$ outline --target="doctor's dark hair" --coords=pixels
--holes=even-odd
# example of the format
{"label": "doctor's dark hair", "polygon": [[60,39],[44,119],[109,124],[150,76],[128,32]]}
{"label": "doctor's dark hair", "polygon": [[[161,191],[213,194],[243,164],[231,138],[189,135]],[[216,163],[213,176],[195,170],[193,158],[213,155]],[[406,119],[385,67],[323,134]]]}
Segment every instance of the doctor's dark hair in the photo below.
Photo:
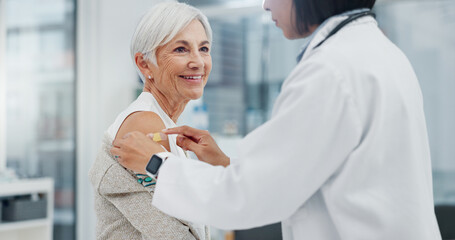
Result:
{"label": "doctor's dark hair", "polygon": [[330,17],[348,11],[361,8],[372,8],[377,0],[293,0],[296,28],[299,34],[303,34],[309,31],[309,26],[317,24],[321,24],[325,20]]}

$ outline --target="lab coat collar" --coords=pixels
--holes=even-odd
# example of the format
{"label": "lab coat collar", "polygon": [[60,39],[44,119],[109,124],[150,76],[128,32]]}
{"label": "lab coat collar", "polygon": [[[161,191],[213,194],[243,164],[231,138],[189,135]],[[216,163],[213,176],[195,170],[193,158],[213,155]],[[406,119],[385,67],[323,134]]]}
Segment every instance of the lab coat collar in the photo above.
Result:
{"label": "lab coat collar", "polygon": [[[311,49],[325,39],[332,30],[339,24],[348,17],[348,15],[360,13],[360,12],[371,11],[367,8],[362,8],[348,11],[338,15],[333,16],[327,19],[321,24],[318,27],[310,36],[306,38],[306,41],[297,57],[297,62],[299,62],[304,56],[311,44]],[[358,21],[363,19],[359,19]]]}

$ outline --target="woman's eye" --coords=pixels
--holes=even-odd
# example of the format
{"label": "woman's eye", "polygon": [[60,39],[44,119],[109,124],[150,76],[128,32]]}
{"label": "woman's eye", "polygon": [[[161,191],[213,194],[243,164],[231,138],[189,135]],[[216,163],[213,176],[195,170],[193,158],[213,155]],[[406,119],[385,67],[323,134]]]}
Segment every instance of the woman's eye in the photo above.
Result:
{"label": "woman's eye", "polygon": [[174,52],[182,53],[186,52],[186,49],[183,47],[179,47],[175,49]]}
{"label": "woman's eye", "polygon": [[209,52],[209,48],[207,47],[202,47],[200,50],[200,51],[205,52]]}

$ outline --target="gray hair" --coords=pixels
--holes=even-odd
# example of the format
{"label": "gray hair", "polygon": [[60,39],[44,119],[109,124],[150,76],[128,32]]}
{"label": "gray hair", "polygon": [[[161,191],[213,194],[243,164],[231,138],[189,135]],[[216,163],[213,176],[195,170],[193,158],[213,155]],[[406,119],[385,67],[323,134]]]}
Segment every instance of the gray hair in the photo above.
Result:
{"label": "gray hair", "polygon": [[[135,54],[139,52],[144,54],[145,58],[157,66],[156,54],[157,48],[166,44],[171,40],[184,28],[189,25],[192,21],[196,19],[200,21],[204,28],[209,41],[212,42],[212,30],[206,16],[199,10],[191,6],[184,3],[172,2],[164,2],[156,5],[147,12],[142,18],[137,26],[131,41],[130,52],[134,63],[135,61]],[[143,82],[146,80],[135,63],[135,65],[137,70]]]}

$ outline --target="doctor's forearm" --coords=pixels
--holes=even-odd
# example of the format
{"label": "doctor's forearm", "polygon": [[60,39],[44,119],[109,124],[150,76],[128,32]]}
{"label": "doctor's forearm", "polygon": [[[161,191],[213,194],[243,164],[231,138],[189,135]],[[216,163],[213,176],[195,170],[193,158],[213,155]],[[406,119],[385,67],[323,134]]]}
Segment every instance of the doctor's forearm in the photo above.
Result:
{"label": "doctor's forearm", "polygon": [[162,211],[172,216],[185,220],[207,224],[222,229],[238,229],[252,227],[276,222],[283,218],[282,213],[276,214],[270,213],[265,217],[263,216],[264,210],[273,204],[272,199],[268,197],[262,197],[264,192],[270,193],[269,189],[266,191],[255,191],[245,178],[239,175],[239,169],[237,169],[237,163],[226,168],[219,166],[213,166],[197,161],[191,161],[187,159],[174,157],[166,161],[161,170],[159,177],[153,200],[153,204]]}

